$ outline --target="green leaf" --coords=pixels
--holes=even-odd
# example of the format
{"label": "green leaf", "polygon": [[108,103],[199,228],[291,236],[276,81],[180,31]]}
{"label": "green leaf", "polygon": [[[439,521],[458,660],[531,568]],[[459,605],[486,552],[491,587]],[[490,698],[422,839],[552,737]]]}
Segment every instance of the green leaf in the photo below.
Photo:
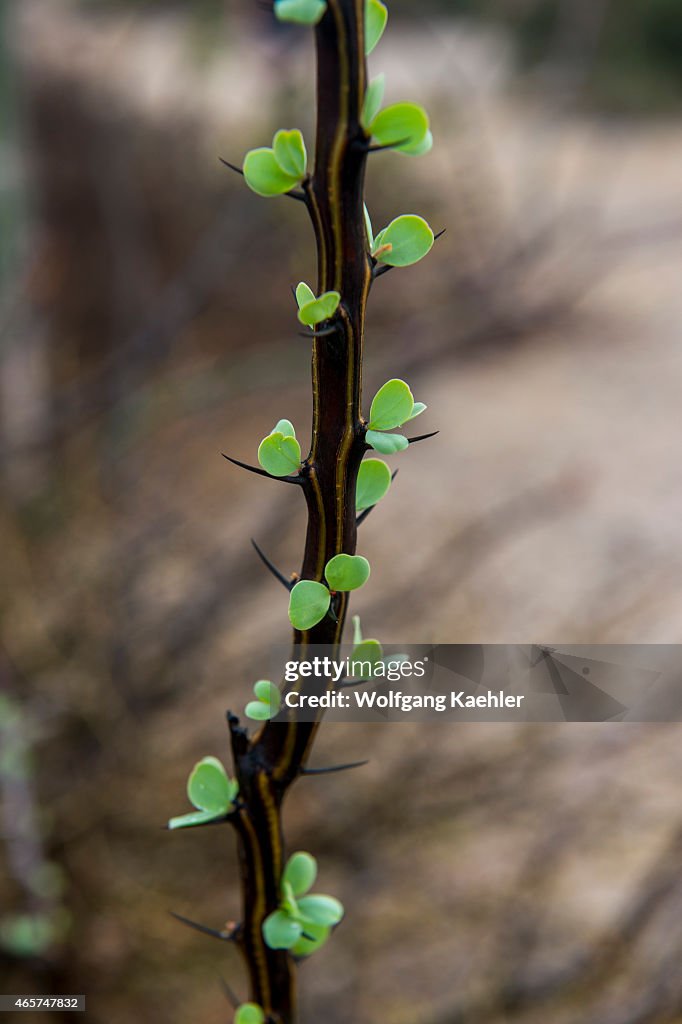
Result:
{"label": "green leaf", "polygon": [[332,897],[324,895],[309,895],[301,898],[298,902],[299,911],[304,921],[304,929],[307,921],[320,925],[333,926],[339,923],[344,915],[344,909],[340,901]]}
{"label": "green leaf", "polygon": [[246,156],[243,167],[243,172],[247,185],[257,194],[266,197],[281,195],[289,191],[299,183],[299,178],[285,173],[278,163],[272,149],[263,147],[250,151]]}
{"label": "green leaf", "polygon": [[335,291],[329,291],[317,298],[304,304],[299,310],[298,317],[299,321],[305,325],[312,327],[332,317],[338,308],[341,297],[339,292]]}
{"label": "green leaf", "polygon": [[327,6],[326,0],[276,0],[274,8],[275,14],[279,21],[312,26],[317,24],[325,13]]}
{"label": "green leaf", "polygon": [[415,402],[413,408],[412,413],[406,422],[413,420],[418,416],[422,414],[427,408],[427,404],[420,402]]}
{"label": "green leaf", "polygon": [[404,436],[390,433],[384,433],[368,430],[365,436],[366,442],[377,451],[385,455],[390,455],[405,450],[408,446],[409,442]]}
{"label": "green leaf", "polygon": [[311,288],[304,282],[300,282],[296,289],[296,298],[299,309],[304,305],[313,301],[315,301],[315,295]]}
{"label": "green leaf", "polygon": [[268,705],[275,710],[279,710],[281,703],[281,695],[277,686],[269,680],[259,680],[254,685],[253,690],[258,700]]}
{"label": "green leaf", "polygon": [[41,913],[8,915],[0,918],[0,947],[18,956],[24,957],[31,956],[39,956],[45,954],[58,936],[58,922]]}
{"label": "green leaf", "polygon": [[331,599],[331,595],[327,587],[321,583],[308,580],[301,580],[295,585],[290,593],[289,612],[289,618],[292,625],[295,629],[303,631],[310,629],[324,619],[329,609]]}
{"label": "green leaf", "polygon": [[280,433],[285,437],[296,437],[295,429],[292,423],[285,419],[281,419],[275,426],[271,434]]}
{"label": "green leaf", "polygon": [[[381,234],[381,245],[390,245],[391,249],[377,256],[380,261],[391,266],[402,267],[411,265],[422,259],[430,250],[434,243],[434,234],[427,222],[422,218],[416,215],[402,215],[390,223]],[[379,240],[375,239],[375,251]]]}
{"label": "green leaf", "polygon": [[325,576],[331,590],[345,592],[351,591],[361,588],[367,581],[370,575],[370,564],[364,557],[357,555],[350,555],[342,553],[332,558],[327,564],[325,571]]}
{"label": "green leaf", "polygon": [[[367,677],[371,678],[373,674],[373,669],[376,664],[382,660],[383,654],[383,648],[380,642],[375,639],[368,639],[356,644],[351,655],[350,660],[351,678]],[[368,674],[366,670],[366,663],[370,663],[372,667]]]}
{"label": "green leaf", "polygon": [[302,133],[297,129],[286,130],[282,129],[275,134],[273,141],[273,150],[276,161],[284,173],[300,180],[305,177],[307,170],[307,153]]}
{"label": "green leaf", "polygon": [[222,763],[216,757],[205,757],[196,764],[188,779],[187,792],[190,801],[197,809],[219,815],[227,812],[237,792],[237,784],[229,778]]}
{"label": "green leaf", "polygon": [[399,147],[399,152],[412,156],[418,156],[425,155],[432,150],[434,141],[432,133],[429,129],[420,141],[416,142]]}
{"label": "green leaf", "polygon": [[263,938],[268,946],[272,949],[289,949],[298,941],[304,929],[302,924],[294,919],[283,910],[277,910],[268,916],[264,921],[262,927]]}
{"label": "green leaf", "polygon": [[215,820],[217,816],[221,818],[222,814],[217,815],[211,811],[196,811],[170,819],[167,826],[169,830],[173,830],[183,828],[202,825]]}
{"label": "green leaf", "polygon": [[382,386],[376,394],[371,404],[369,426],[369,430],[390,430],[395,427],[400,426],[410,418],[414,407],[414,401],[412,393],[408,385],[400,379],[391,379]]}
{"label": "green leaf", "polygon": [[245,708],[245,715],[252,720],[259,721],[267,721],[278,712],[272,712],[269,705],[259,700],[248,702]]}
{"label": "green leaf", "polygon": [[396,150],[409,152],[412,148],[420,146],[424,141],[429,131],[429,119],[425,110],[419,105],[407,102],[392,105],[379,112],[369,125],[368,131],[377,144],[385,146],[395,146]]}
{"label": "green leaf", "polygon": [[263,1010],[258,1004],[252,1003],[244,1003],[237,1008],[234,1018],[234,1024],[265,1024],[265,1015]]}
{"label": "green leaf", "polygon": [[283,883],[291,886],[294,896],[299,897],[308,892],[314,883],[317,876],[317,863],[315,858],[310,854],[304,851],[300,851],[293,854],[289,859],[284,870],[282,878]]}
{"label": "green leaf", "polygon": [[366,204],[363,204],[365,224],[370,251],[373,251],[375,243],[374,240],[372,224],[369,212]]}
{"label": "green leaf", "polygon": [[298,472],[301,462],[301,451],[299,442],[293,436],[285,436],[279,431],[269,435],[261,442],[258,452],[258,460],[263,469],[272,476],[281,478]]}
{"label": "green leaf", "polygon": [[385,5],[379,0],[368,0],[366,8],[365,23],[365,45],[366,55],[371,54],[383,35],[388,19],[388,11]]}
{"label": "green leaf", "polygon": [[361,511],[373,506],[384,497],[391,485],[391,472],[388,466],[380,459],[368,458],[361,463],[358,476],[356,496],[356,510]]}
{"label": "green leaf", "polygon": [[306,922],[300,939],[291,948],[291,953],[297,957],[305,957],[311,955],[323,946],[328,939],[331,933],[330,927],[316,924],[310,922]]}
{"label": "green leaf", "polygon": [[367,88],[363,105],[362,116],[362,123],[366,128],[370,125],[377,115],[381,107],[385,90],[386,79],[384,74],[381,74],[372,80]]}

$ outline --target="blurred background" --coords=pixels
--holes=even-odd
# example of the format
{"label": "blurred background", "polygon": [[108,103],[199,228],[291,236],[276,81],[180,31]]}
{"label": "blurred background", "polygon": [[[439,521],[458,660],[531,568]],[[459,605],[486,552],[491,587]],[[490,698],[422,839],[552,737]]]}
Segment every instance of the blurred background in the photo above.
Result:
{"label": "blurred background", "polygon": [[[1,0],[0,9],[0,791],[0,990],[9,993],[86,993],[92,1024],[222,1022],[232,1020],[219,977],[246,995],[238,954],[173,922],[169,909],[216,927],[239,913],[233,835],[220,829],[169,836],[162,823],[185,810],[184,781],[193,762],[208,753],[227,759],[225,708],[241,709],[268,662],[268,646],[288,639],[284,595],[252,554],[252,535],[286,572],[298,568],[305,528],[300,496],[228,466],[220,451],[253,462],[259,440],[281,416],[292,418],[305,445],[310,417],[308,347],[297,335],[289,286],[315,276],[311,232],[298,204],[257,199],[221,163],[267,142],[281,125],[311,132],[313,63],[309,34],[279,26],[256,1]],[[422,161],[384,153],[372,158],[368,196],[375,226],[413,210],[448,232],[419,268],[382,277],[372,293],[365,387],[371,395],[388,376],[404,376],[430,408],[419,425],[441,434],[403,455],[392,495],[363,527],[362,550],[378,569],[355,603],[367,632],[389,642],[654,643],[681,639],[682,137],[682,6],[678,0],[392,0],[390,29],[370,64],[388,75],[388,99],[423,101],[432,114],[437,147]],[[369,757],[371,765],[351,775],[300,781],[288,801],[287,838],[321,858],[320,888],[343,898],[348,918],[328,946],[301,970],[303,1022],[404,1024],[638,1024],[682,1021],[682,726],[331,726],[323,730],[313,759],[318,765]]]}

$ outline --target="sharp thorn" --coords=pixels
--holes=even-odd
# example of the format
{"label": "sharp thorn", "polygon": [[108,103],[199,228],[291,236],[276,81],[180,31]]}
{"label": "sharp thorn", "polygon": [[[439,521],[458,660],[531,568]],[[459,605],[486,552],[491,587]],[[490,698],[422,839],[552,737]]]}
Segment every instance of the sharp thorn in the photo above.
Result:
{"label": "sharp thorn", "polygon": [[371,138],[357,139],[353,143],[354,150],[358,150],[362,153],[382,153],[386,150],[394,150],[399,146],[410,141],[410,137],[406,138],[399,138],[392,142],[383,142],[373,146]]}
{"label": "sharp thorn", "polygon": [[219,976],[222,989],[229,1002],[236,1011],[242,1003],[226,981],[222,976]]}
{"label": "sharp thorn", "polygon": [[372,511],[376,506],[376,504],[363,510],[356,518],[356,527],[359,527],[367,518]]}
{"label": "sharp thorn", "polygon": [[[282,194],[297,201],[303,202],[307,204],[308,201],[306,193],[302,190],[291,190]],[[219,159],[221,163],[236,173],[243,177],[244,173],[243,169],[220,157]],[[272,9],[271,5],[268,9]]]}
{"label": "sharp thorn", "polygon": [[366,143],[362,143],[360,144],[366,153],[375,153],[395,149],[410,141],[409,136],[393,143],[373,145]]}
{"label": "sharp thorn", "polygon": [[260,559],[265,566],[278,581],[290,592],[294,586],[294,582],[291,578],[287,578],[268,558],[256,542],[252,537],[251,543]]}
{"label": "sharp thorn", "polygon": [[440,238],[446,233],[447,229],[442,229],[441,231],[434,235],[434,242],[438,240]]}
{"label": "sharp thorn", "polygon": [[235,165],[222,158],[219,158],[220,162],[224,165],[238,174],[244,177],[244,173],[242,169]]}
{"label": "sharp thorn", "polygon": [[[377,503],[365,509],[357,516],[356,521],[356,526],[360,526],[366,519],[371,512],[377,507]],[[399,471],[397,468],[391,475],[391,482],[394,481]]]}
{"label": "sharp thorn", "polygon": [[273,480],[299,485],[303,484],[300,475],[281,477],[274,477],[266,471],[259,467],[252,466],[234,458],[224,453],[221,453],[225,459],[234,465],[260,476]]}
{"label": "sharp thorn", "polygon": [[309,776],[330,774],[337,773],[367,765],[370,762],[367,760],[361,761],[323,768],[304,768],[300,770],[300,774]]}
{"label": "sharp thorn", "polygon": [[426,434],[417,436],[412,438],[408,438],[408,443],[412,444],[434,437],[441,432],[437,430]]}
{"label": "sharp thorn", "polygon": [[220,931],[201,924],[185,917],[175,912],[169,911],[170,915],[181,923],[199,932],[224,941],[235,941],[237,929],[229,931]]}
{"label": "sharp thorn", "polygon": [[373,681],[370,679],[362,679],[358,680],[345,678],[337,684],[337,688],[340,689],[354,688],[362,685],[366,685]]}
{"label": "sharp thorn", "polygon": [[313,339],[326,337],[338,333],[338,326],[332,326],[334,327],[327,328],[321,331],[299,332],[299,336],[308,339]]}

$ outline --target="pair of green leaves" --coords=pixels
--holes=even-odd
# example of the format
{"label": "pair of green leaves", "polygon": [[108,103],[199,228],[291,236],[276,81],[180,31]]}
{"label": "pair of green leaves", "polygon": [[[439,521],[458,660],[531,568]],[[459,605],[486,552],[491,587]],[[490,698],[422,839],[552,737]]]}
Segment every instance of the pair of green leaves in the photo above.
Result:
{"label": "pair of green leaves", "polygon": [[280,887],[281,902],[279,908],[267,917],[263,923],[262,930],[266,944],[273,949],[288,949],[296,956],[307,956],[319,949],[328,939],[331,929],[341,921],[344,911],[342,904],[335,898],[324,895],[307,895],[317,876],[317,862],[309,853],[301,851],[292,855],[285,866]]}
{"label": "pair of green leaves", "polygon": [[217,758],[209,756],[204,758],[195,765],[189,777],[187,785],[187,794],[190,801],[198,810],[169,820],[168,829],[175,829],[200,825],[225,817],[231,810],[239,790],[238,782],[228,776],[223,765]]}
{"label": "pair of green leaves", "polygon": [[272,148],[263,147],[252,150],[245,157],[243,168],[244,177],[248,186],[259,195],[266,197],[281,195],[290,191],[300,184],[307,174],[307,153],[302,133],[297,129],[277,131],[273,139]]}
{"label": "pair of green leaves", "polygon": [[290,594],[289,609],[289,619],[295,629],[304,631],[312,628],[324,619],[330,608],[332,592],[348,592],[361,588],[367,581],[370,575],[370,564],[363,556],[343,554],[331,558],[325,569],[325,576],[328,585],[312,580],[301,580],[293,588]]}
{"label": "pair of green leaves", "polygon": [[368,428],[365,438],[367,443],[377,451],[387,455],[405,450],[410,442],[404,436],[387,432],[412,420],[424,412],[427,407],[424,403],[415,402],[409,386],[401,379],[392,379],[382,386],[376,394],[371,404]]}
{"label": "pair of green leaves", "polygon": [[[313,26],[319,22],[327,10],[327,0],[275,0],[274,10],[277,17],[280,21],[304,25]],[[385,29],[388,17],[387,7],[379,0],[367,0],[365,20],[366,54],[370,54],[376,46],[381,38]]]}
{"label": "pair of green leaves", "polygon": [[435,239],[432,229],[422,217],[412,214],[402,215],[395,219],[374,237],[370,215],[365,206],[365,223],[371,255],[379,262],[390,266],[403,267],[413,265],[426,256],[433,246]]}
{"label": "pair of green leaves", "polygon": [[233,1020],[233,1024],[265,1024],[266,1019],[264,1011],[258,1004],[252,1003],[244,1003],[239,1006],[236,1011]]}
{"label": "pair of green leaves", "polygon": [[424,108],[417,104],[409,102],[403,102],[391,105],[381,110],[385,89],[385,75],[381,74],[371,81],[367,89],[363,106],[362,122],[366,130],[377,145],[389,147],[408,155],[419,156],[427,153],[433,148],[433,138],[430,128],[429,118]]}
{"label": "pair of green leaves", "polygon": [[262,440],[258,450],[258,460],[262,468],[272,476],[280,478],[298,473],[301,463],[301,450],[292,422],[282,418],[275,426],[272,432]]}
{"label": "pair of green leaves", "polygon": [[265,721],[277,716],[281,706],[281,695],[279,689],[270,680],[260,680],[254,684],[253,690],[256,699],[248,703],[245,709],[246,717],[256,721]]}
{"label": "pair of green leaves", "polygon": [[340,292],[334,291],[325,292],[317,298],[309,286],[304,282],[300,282],[296,289],[295,296],[299,308],[298,317],[299,321],[306,326],[313,327],[332,317],[338,308],[341,298]]}

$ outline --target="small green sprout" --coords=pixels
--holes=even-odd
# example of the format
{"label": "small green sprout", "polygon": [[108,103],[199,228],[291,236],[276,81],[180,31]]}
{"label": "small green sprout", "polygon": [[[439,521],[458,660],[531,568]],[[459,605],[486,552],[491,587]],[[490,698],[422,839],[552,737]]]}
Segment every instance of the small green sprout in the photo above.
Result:
{"label": "small green sprout", "polygon": [[297,852],[289,859],[283,873],[280,885],[281,902],[277,910],[270,914],[263,923],[262,930],[266,944],[273,949],[287,949],[297,956],[307,956],[322,946],[328,938],[332,928],[340,922],[344,913],[343,905],[335,898],[324,895],[308,895],[317,875],[316,859],[306,852]]}
{"label": "small green sprout", "polygon": [[317,298],[309,286],[304,282],[300,282],[296,289],[296,299],[299,307],[298,318],[301,323],[312,328],[322,322],[331,318],[339,307],[341,296],[339,292],[335,291],[325,292]]}
{"label": "small green sprout", "polygon": [[266,1019],[264,1011],[258,1004],[252,1003],[244,1003],[237,1008],[233,1020],[233,1024],[265,1024]]}
{"label": "small green sprout", "polygon": [[279,712],[281,705],[281,694],[277,686],[269,680],[260,680],[254,684],[253,691],[257,700],[250,701],[246,706],[245,713],[248,718],[257,721],[265,721],[275,717]]}
{"label": "small green sprout", "polygon": [[168,823],[169,830],[200,825],[225,817],[229,812],[238,794],[239,788],[237,781],[228,776],[223,765],[217,758],[210,756],[204,758],[195,765],[188,779],[187,794],[190,801],[198,811],[170,819]]}
{"label": "small green sprout", "polygon": [[423,403],[414,401],[410,388],[405,382],[399,379],[392,379],[381,387],[372,401],[370,412],[370,419],[365,439],[371,447],[383,454],[392,454],[407,449],[409,441],[401,435],[385,432],[401,426],[415,418],[426,410],[427,406]]}
{"label": "small green sprout", "polygon": [[415,264],[425,257],[433,246],[435,239],[433,231],[429,225],[421,216],[407,213],[396,218],[374,238],[370,248],[372,256],[379,262],[396,267],[405,267]]}
{"label": "small green sprout", "polygon": [[278,196],[290,191],[300,184],[306,175],[307,161],[307,153],[302,133],[297,129],[279,131],[274,135],[272,148],[262,147],[249,151],[244,159],[243,171],[246,184],[257,194],[266,197]]}
{"label": "small green sprout", "polygon": [[380,40],[385,30],[388,18],[388,10],[384,3],[379,0],[368,0],[366,7],[365,22],[365,47],[366,55],[371,54]]}
{"label": "small green sprout", "polygon": [[263,439],[258,450],[258,460],[262,468],[272,476],[279,478],[297,473],[301,464],[301,450],[300,445],[296,438],[294,427],[290,421],[283,419],[278,422],[271,433]]}
{"label": "small green sprout", "polygon": [[391,473],[389,468],[381,459],[367,458],[361,464],[358,475],[356,495],[356,510],[360,512],[377,504],[387,493],[391,484]]}
{"label": "small green sprout", "polygon": [[325,570],[325,576],[332,591],[349,592],[361,588],[368,581],[370,574],[370,563],[362,556],[341,553],[328,561]]}
{"label": "small green sprout", "polygon": [[274,13],[280,21],[303,25],[314,26],[320,21],[327,8],[327,0],[276,0],[274,7]]}

